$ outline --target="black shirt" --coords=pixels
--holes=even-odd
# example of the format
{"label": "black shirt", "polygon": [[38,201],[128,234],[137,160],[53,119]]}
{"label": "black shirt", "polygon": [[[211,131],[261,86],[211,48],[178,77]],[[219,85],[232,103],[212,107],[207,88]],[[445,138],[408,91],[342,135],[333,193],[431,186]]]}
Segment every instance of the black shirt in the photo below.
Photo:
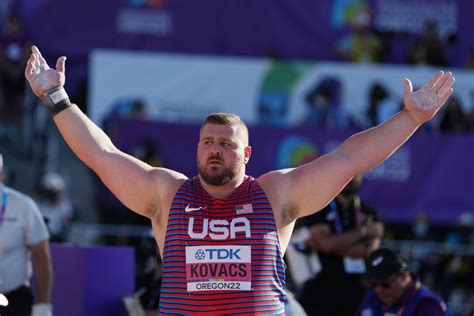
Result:
{"label": "black shirt", "polygon": [[[346,205],[344,205],[335,199],[327,206],[320,211],[304,218],[304,225],[308,227],[318,224],[325,224],[329,226],[332,233],[334,234],[351,230],[366,223],[368,219],[379,221],[379,218],[376,210],[370,205],[359,199],[359,207],[356,201],[358,197]],[[344,269],[343,258],[342,256],[328,252],[318,251],[318,255],[322,267],[321,274],[336,278],[343,277],[346,273]]]}

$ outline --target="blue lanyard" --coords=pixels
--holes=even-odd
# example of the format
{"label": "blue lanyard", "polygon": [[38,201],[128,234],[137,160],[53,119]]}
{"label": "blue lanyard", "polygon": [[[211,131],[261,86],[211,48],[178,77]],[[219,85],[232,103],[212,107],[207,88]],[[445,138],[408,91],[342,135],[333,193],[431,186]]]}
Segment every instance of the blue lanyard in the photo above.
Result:
{"label": "blue lanyard", "polygon": [[7,202],[7,194],[5,188],[6,187],[3,187],[2,194],[2,207],[0,213],[0,227],[1,227],[5,218],[5,214]]}
{"label": "blue lanyard", "polygon": [[[343,229],[340,217],[337,208],[337,206],[334,198],[330,203],[331,210],[334,214],[334,221],[336,233],[340,233],[344,230]],[[355,210],[355,223],[356,227],[360,225],[362,221],[361,200],[360,200],[359,196],[355,196],[353,201]]]}

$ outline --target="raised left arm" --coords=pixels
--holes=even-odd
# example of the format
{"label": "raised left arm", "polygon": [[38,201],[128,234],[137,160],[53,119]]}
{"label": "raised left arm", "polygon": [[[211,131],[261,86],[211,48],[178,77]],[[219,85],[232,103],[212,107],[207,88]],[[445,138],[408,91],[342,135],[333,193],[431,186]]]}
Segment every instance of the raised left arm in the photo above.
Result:
{"label": "raised left arm", "polygon": [[410,80],[404,78],[404,109],[382,124],[351,136],[333,151],[311,162],[294,169],[280,170],[265,175],[273,180],[264,182],[278,183],[276,187],[269,190],[277,192],[276,196],[286,219],[281,224],[288,223],[297,218],[309,215],[321,209],[330,202],[355,175],[360,174],[372,168],[390,157],[401,145],[405,143],[421,124],[431,119],[438,111],[452,93],[452,86],[455,80],[450,72],[445,73],[440,71],[431,78],[420,90],[414,91]]}

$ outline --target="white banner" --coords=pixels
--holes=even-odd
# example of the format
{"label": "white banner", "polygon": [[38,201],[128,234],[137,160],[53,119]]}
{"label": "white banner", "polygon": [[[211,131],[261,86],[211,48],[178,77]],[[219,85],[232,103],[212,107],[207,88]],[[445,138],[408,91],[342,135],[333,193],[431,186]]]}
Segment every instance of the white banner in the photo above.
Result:
{"label": "white banner", "polygon": [[256,114],[255,104],[259,94],[261,78],[267,64],[263,59],[239,58],[221,58],[200,56],[159,54],[99,50],[92,53],[90,60],[90,80],[89,111],[90,117],[99,124],[110,113],[114,106],[136,100],[140,100],[145,104],[147,116],[163,121],[200,122],[210,113],[219,111],[237,113],[247,122],[255,122]]}
{"label": "white banner", "polygon": [[[423,66],[383,65],[340,63],[276,62],[267,59],[247,58],[230,58],[226,57],[127,52],[100,50],[91,55],[90,74],[89,116],[100,125],[105,118],[111,115],[139,115],[163,121],[200,123],[205,116],[212,112],[232,112],[238,114],[249,124],[255,124],[263,122],[284,125],[300,125],[308,116],[311,107],[306,98],[319,85],[329,79],[337,83],[338,89],[339,115],[336,120],[350,119],[362,126],[368,126],[367,110],[369,106],[369,95],[375,84],[382,86],[388,93],[393,105],[402,105],[403,84],[402,79],[406,77],[411,79],[415,87],[426,82],[438,69]],[[474,102],[474,72],[459,69],[453,70],[456,78],[455,93],[464,109],[472,109]],[[391,110],[387,110],[388,116]]]}

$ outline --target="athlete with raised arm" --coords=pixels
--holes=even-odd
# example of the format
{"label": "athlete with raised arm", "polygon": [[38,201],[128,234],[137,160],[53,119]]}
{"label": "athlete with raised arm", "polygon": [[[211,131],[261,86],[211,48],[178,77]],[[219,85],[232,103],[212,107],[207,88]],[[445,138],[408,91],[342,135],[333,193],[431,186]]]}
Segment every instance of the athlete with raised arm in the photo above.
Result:
{"label": "athlete with raised arm", "polygon": [[205,119],[200,130],[197,152],[198,175],[190,179],[178,172],[163,168],[154,168],[117,149],[106,134],[70,101],[63,87],[65,80],[65,56],[58,58],[55,69],[50,69],[37,47],[33,46],[25,71],[25,75],[33,90],[54,116],[54,120],[66,142],[81,160],[94,171],[119,200],[130,209],[150,219],[163,260],[163,279],[160,307],[160,314],[284,314],[285,280],[283,257],[296,219],[311,214],[327,205],[354,176],[368,170],[385,160],[413,134],[419,126],[433,117],[451,94],[454,78],[450,72],[437,72],[419,91],[413,91],[410,80],[404,79],[404,109],[382,124],[352,136],[333,151],[297,168],[273,171],[256,178],[246,175],[245,168],[252,154],[246,125],[237,115],[226,113],[213,113]]}

